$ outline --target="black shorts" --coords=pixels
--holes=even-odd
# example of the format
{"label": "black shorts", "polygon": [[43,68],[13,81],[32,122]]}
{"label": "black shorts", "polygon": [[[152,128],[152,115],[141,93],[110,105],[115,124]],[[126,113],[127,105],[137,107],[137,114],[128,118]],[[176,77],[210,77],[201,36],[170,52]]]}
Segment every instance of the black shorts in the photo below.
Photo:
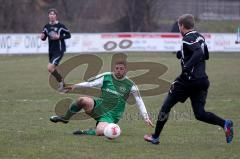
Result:
{"label": "black shorts", "polygon": [[206,96],[199,96],[197,95],[202,93],[200,92],[206,92],[203,94],[207,93],[210,84],[208,78],[204,78],[192,81],[188,81],[184,80],[179,77],[171,84],[171,86],[169,91],[169,95],[173,97],[178,101],[183,103],[184,102],[186,101],[188,97],[193,98],[199,98],[199,100],[204,101],[206,100]]}
{"label": "black shorts", "polygon": [[50,52],[49,55],[49,63],[56,65],[56,66],[59,65],[60,62],[64,54],[64,52],[54,51],[52,52]]}

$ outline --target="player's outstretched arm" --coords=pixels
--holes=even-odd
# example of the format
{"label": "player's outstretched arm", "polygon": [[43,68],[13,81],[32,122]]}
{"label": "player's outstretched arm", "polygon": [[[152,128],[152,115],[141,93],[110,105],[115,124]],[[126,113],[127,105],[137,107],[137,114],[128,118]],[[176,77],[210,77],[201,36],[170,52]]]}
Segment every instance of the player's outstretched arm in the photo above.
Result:
{"label": "player's outstretched arm", "polygon": [[131,94],[132,93],[134,97],[136,102],[136,106],[137,106],[141,114],[141,115],[144,119],[145,123],[149,126],[154,127],[152,121],[150,119],[144,103],[141,97],[138,89],[136,85],[133,85],[131,90]]}
{"label": "player's outstretched arm", "polygon": [[92,87],[98,88],[102,87],[103,83],[103,78],[105,77],[101,77],[101,78],[96,79],[92,81],[78,83],[73,85],[67,86],[64,88],[68,91],[66,91],[67,93],[74,90],[74,89],[79,88],[94,88]]}
{"label": "player's outstretched arm", "polygon": [[71,34],[69,30],[70,29],[65,28],[67,27],[62,24],[62,27],[60,28],[59,39],[67,39],[71,38]]}

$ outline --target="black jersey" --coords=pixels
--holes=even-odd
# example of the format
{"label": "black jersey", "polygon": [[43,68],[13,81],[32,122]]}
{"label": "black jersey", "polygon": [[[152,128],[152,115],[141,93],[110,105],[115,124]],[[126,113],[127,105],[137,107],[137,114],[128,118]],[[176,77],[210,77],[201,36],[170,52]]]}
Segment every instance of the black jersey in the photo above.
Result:
{"label": "black jersey", "polygon": [[[49,53],[58,52],[65,52],[66,50],[66,45],[64,40],[70,38],[71,36],[70,31],[62,24],[58,22],[57,22],[53,24],[49,24],[51,23],[45,25],[42,32],[43,32],[45,36],[42,40],[46,40],[46,38],[48,38],[49,46]],[[60,39],[55,40],[51,39],[51,36],[57,33],[59,36],[60,34]]]}
{"label": "black jersey", "polygon": [[205,64],[206,66],[205,59],[206,61],[209,57],[208,49],[206,44],[205,42],[205,38],[199,33],[195,31],[190,31],[183,36],[182,43],[182,49],[179,53],[178,51],[178,58],[181,58],[181,62],[182,70],[183,73],[187,71],[190,75],[189,76],[189,80],[192,79],[192,80],[202,78],[207,77],[207,75],[205,71]]}

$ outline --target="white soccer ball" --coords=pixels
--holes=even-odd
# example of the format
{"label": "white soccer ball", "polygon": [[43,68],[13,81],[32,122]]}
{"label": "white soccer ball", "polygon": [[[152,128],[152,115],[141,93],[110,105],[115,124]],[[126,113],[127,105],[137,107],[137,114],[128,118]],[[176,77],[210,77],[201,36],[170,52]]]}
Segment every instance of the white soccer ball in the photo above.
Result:
{"label": "white soccer ball", "polygon": [[117,124],[111,123],[107,125],[104,130],[104,134],[107,138],[112,139],[114,139],[120,136],[121,130],[120,128]]}
{"label": "white soccer ball", "polygon": [[51,31],[50,33],[49,31],[49,35],[52,40],[53,36],[57,34],[55,31]]}

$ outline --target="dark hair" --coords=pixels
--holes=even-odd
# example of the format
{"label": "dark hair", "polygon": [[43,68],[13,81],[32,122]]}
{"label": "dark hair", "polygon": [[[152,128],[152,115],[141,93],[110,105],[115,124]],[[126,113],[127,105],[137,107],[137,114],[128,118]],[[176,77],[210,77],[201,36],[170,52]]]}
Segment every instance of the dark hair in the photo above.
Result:
{"label": "dark hair", "polygon": [[54,12],[57,16],[58,14],[58,13],[57,9],[53,8],[52,8],[48,10],[48,15],[50,12]]}
{"label": "dark hair", "polygon": [[178,23],[179,25],[183,25],[185,27],[183,28],[189,29],[193,29],[195,24],[194,16],[191,14],[185,14],[181,16],[178,18]]}

